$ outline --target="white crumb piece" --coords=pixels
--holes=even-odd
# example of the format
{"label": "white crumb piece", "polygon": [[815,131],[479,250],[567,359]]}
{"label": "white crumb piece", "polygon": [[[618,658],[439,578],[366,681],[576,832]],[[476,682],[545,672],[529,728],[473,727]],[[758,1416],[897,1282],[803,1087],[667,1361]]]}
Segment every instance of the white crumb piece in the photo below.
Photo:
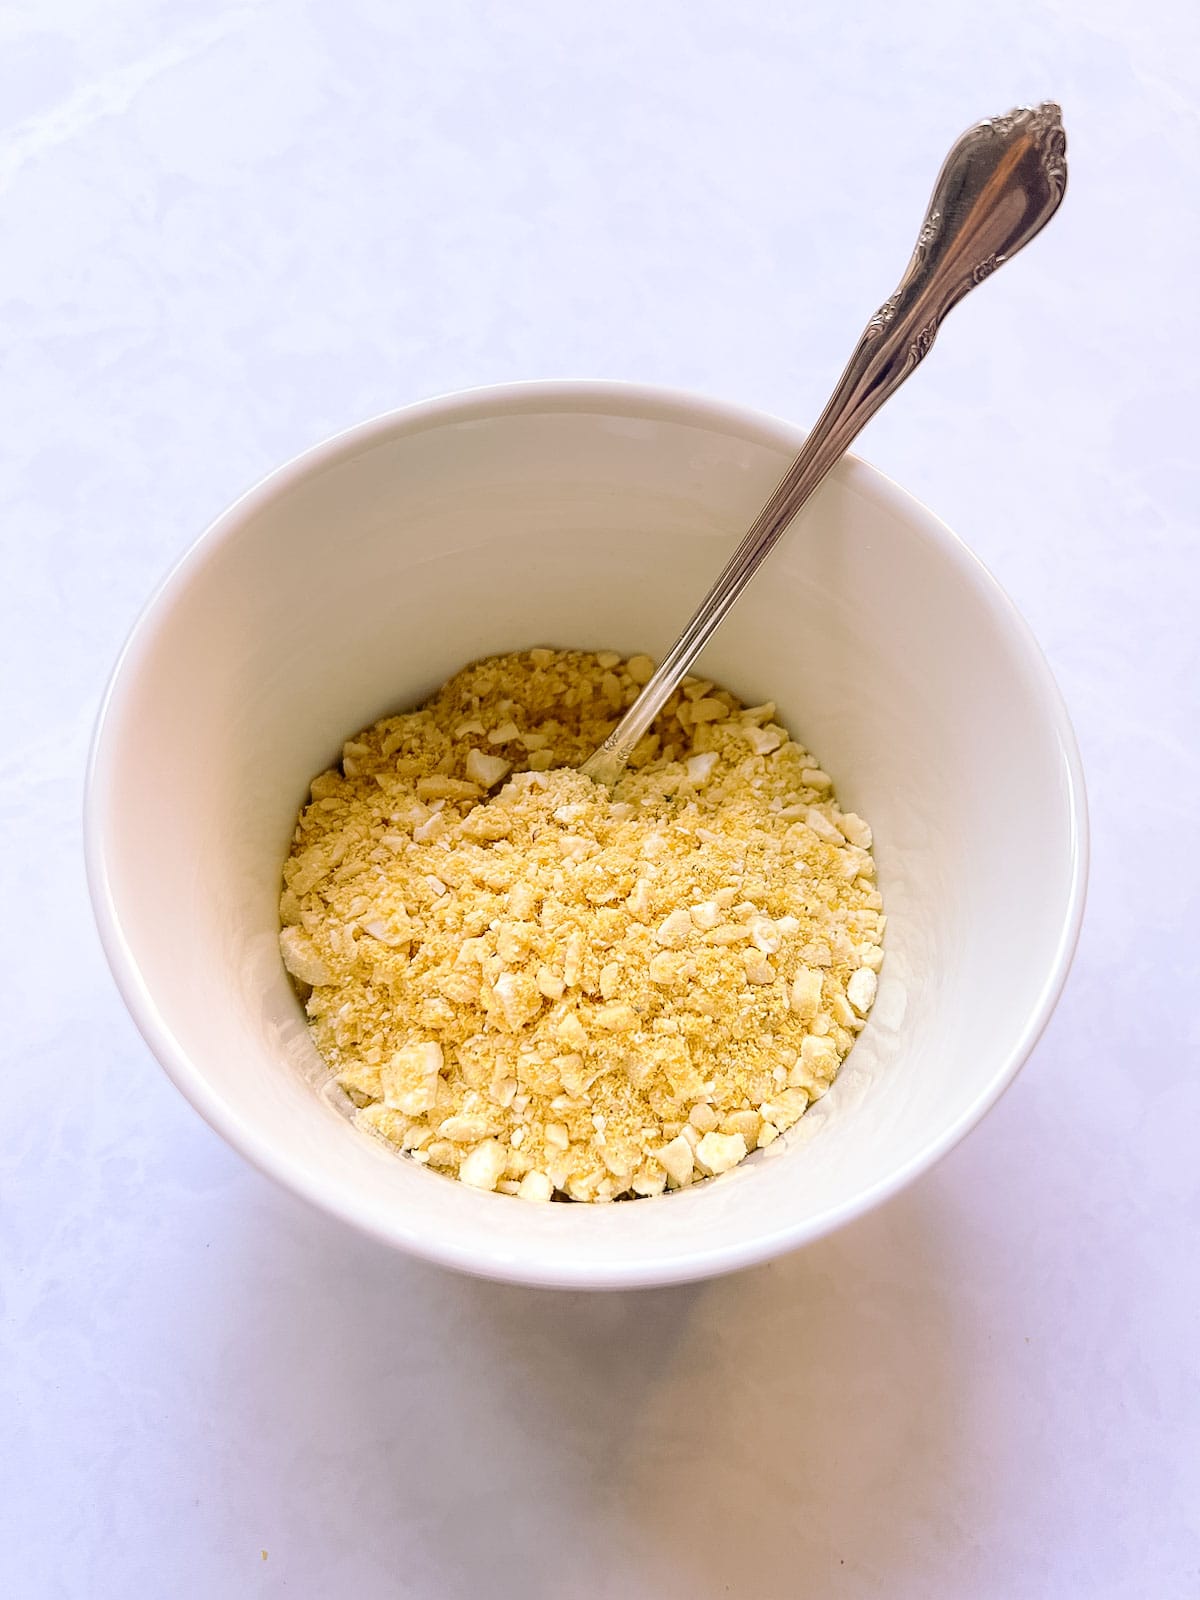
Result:
{"label": "white crumb piece", "polygon": [[466,779],[459,779],[439,773],[417,779],[417,794],[420,800],[426,803],[437,801],[478,799],[479,794],[478,786]]}
{"label": "white crumb piece", "polygon": [[681,981],[683,976],[683,959],[671,951],[661,951],[650,957],[648,964],[647,971],[650,982],[657,985],[672,985]]}
{"label": "white crumb piece", "polygon": [[644,1172],[635,1175],[631,1181],[630,1187],[634,1194],[645,1197],[652,1197],[662,1194],[666,1186],[667,1179],[665,1172],[656,1174],[648,1172]]}
{"label": "white crumb piece", "polygon": [[772,727],[761,728],[753,724],[745,724],[742,729],[743,736],[756,754],[765,756],[777,751],[784,742],[784,737],[779,729]]}
{"label": "white crumb piece", "polygon": [[556,1000],[561,997],[565,989],[565,983],[562,977],[557,974],[547,965],[543,964],[538,970],[536,976],[536,982],[538,989],[542,995],[552,1000]]}
{"label": "white crumb piece", "polygon": [[849,1002],[860,1015],[865,1016],[870,1010],[874,1002],[877,990],[877,980],[875,972],[869,967],[863,966],[853,973],[848,982],[846,992]]}
{"label": "white crumb piece", "polygon": [[593,1019],[597,1027],[610,1032],[626,1032],[636,1027],[638,1019],[633,1007],[626,1002],[615,1002],[604,1006],[595,1012]]}
{"label": "white crumb piece", "polygon": [[670,913],[659,926],[654,935],[656,942],[667,949],[677,949],[683,946],[691,933],[693,925],[690,913],[686,908],[678,908]]}
{"label": "white crumb piece", "polygon": [[719,1130],[724,1134],[730,1135],[737,1134],[743,1138],[748,1151],[754,1149],[758,1142],[763,1123],[762,1115],[754,1110],[746,1109],[732,1112],[722,1119]]}
{"label": "white crumb piece", "polygon": [[801,1020],[808,1021],[814,1016],[819,1008],[822,986],[822,978],[820,972],[802,966],[794,976],[789,992],[789,1003],[792,1010]]}
{"label": "white crumb piece", "polygon": [[511,769],[511,763],[498,756],[488,755],[475,748],[468,750],[465,760],[466,777],[483,789],[489,789],[499,782]]}
{"label": "white crumb piece", "polygon": [[439,1136],[457,1143],[476,1144],[488,1136],[489,1126],[487,1117],[476,1114],[460,1114],[449,1117],[442,1122],[437,1130]]}
{"label": "white crumb piece", "polygon": [[640,920],[644,919],[650,903],[650,884],[648,879],[639,876],[626,900],[626,905],[632,916]]}
{"label": "white crumb piece", "polygon": [[760,725],[773,719],[776,712],[775,702],[769,701],[757,705],[745,708],[740,713],[741,721],[745,724],[753,724]]}
{"label": "white crumb piece", "polygon": [[691,701],[691,719],[694,724],[717,721],[727,715],[727,708],[721,700],[708,697],[701,697]]}
{"label": "white crumb piece", "polygon": [[746,979],[750,984],[763,985],[773,983],[777,974],[768,959],[756,950],[748,950],[742,953]]}
{"label": "white crumb piece", "polygon": [[620,679],[610,670],[603,673],[600,684],[601,695],[610,712],[617,713],[622,709],[624,697]]}
{"label": "white crumb piece", "polygon": [[[802,1115],[808,1104],[808,1096],[803,1088],[789,1089],[780,1092],[773,1100],[764,1103],[760,1109],[766,1125],[772,1125],[780,1132],[784,1131],[793,1124]],[[767,1142],[760,1133],[759,1144]]]}
{"label": "white crumb piece", "polygon": [[745,1140],[740,1133],[726,1135],[718,1132],[708,1132],[701,1138],[695,1152],[695,1160],[706,1173],[715,1175],[727,1171],[744,1159],[748,1152]]}
{"label": "white crumb piece", "polygon": [[829,1012],[835,1024],[843,1028],[852,1028],[860,1024],[860,1020],[845,995],[840,992],[836,992],[829,1002]]}
{"label": "white crumb piece", "polygon": [[373,918],[365,921],[361,924],[363,931],[389,947],[397,948],[411,944],[412,933],[410,925],[398,926],[394,923],[385,922],[382,918]]}
{"label": "white crumb piece", "polygon": [[824,813],[816,807],[809,807],[805,814],[805,820],[810,828],[822,839],[831,844],[840,845],[844,843],[843,837],[840,831]]}
{"label": "white crumb piece", "polygon": [[444,1064],[443,1048],[434,1040],[406,1045],[396,1052],[381,1070],[384,1104],[408,1115],[417,1116],[429,1111],[434,1104],[440,1072]]}
{"label": "white crumb piece", "polygon": [[695,786],[702,786],[708,783],[719,760],[718,752],[708,751],[688,757],[685,765],[688,778]]}
{"label": "white crumb piece", "polygon": [[565,986],[569,988],[575,987],[579,981],[581,963],[584,955],[584,942],[581,934],[573,933],[567,939],[562,969]]}
{"label": "white crumb piece", "polygon": [[694,1160],[692,1145],[681,1133],[657,1151],[657,1158],[670,1179],[678,1186],[683,1186],[690,1182],[693,1174]]}
{"label": "white crumb piece", "polygon": [[297,980],[315,986],[329,984],[332,980],[332,974],[308,935],[297,927],[289,926],[282,929],[279,938],[281,951],[286,968]]}
{"label": "white crumb piece", "polygon": [[516,1031],[535,1016],[541,1007],[541,998],[536,985],[525,973],[501,972],[497,977],[493,986],[493,994],[505,1023],[510,1030]]}
{"label": "white crumb piece", "polygon": [[520,1182],[516,1192],[520,1198],[537,1202],[546,1202],[552,1198],[554,1187],[552,1181],[545,1172],[534,1170],[526,1174]]}
{"label": "white crumb piece", "polygon": [[872,831],[869,825],[854,812],[842,814],[838,820],[838,827],[848,841],[853,845],[863,850],[870,850],[873,840]]}
{"label": "white crumb piece", "polygon": [[806,1071],[819,1078],[831,1078],[838,1066],[838,1056],[836,1047],[829,1038],[810,1035],[803,1040],[800,1056],[801,1063]]}
{"label": "white crumb piece", "polygon": [[504,1148],[496,1139],[487,1139],[474,1147],[463,1159],[458,1169],[458,1176],[460,1180],[474,1187],[486,1190],[494,1190],[507,1165],[508,1157]]}
{"label": "white crumb piece", "polygon": [[719,1119],[709,1103],[699,1102],[690,1109],[688,1120],[701,1134],[712,1131],[717,1128]]}
{"label": "white crumb piece", "polygon": [[577,1015],[572,1012],[563,1016],[558,1022],[554,1029],[556,1039],[569,1050],[581,1051],[587,1048],[589,1041],[588,1033]]}

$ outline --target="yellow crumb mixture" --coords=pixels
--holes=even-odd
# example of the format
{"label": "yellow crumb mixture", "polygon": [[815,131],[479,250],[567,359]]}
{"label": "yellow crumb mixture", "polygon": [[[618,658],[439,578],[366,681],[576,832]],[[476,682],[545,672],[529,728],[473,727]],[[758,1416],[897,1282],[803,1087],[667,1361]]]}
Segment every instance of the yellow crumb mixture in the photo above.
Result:
{"label": "yellow crumb mixture", "polygon": [[356,1108],[356,1121],[426,1164],[479,1187],[539,1199],[605,1200],[657,1194],[723,1171],[775,1138],[828,1088],[873,1002],[884,926],[867,823],[838,809],[830,778],[776,720],[772,704],[745,709],[728,691],[692,678],[671,699],[612,794],[574,771],[611,730],[653,670],[648,658],[537,649],[470,665],[419,710],[384,719],[345,744],[341,766],[315,778],[284,869],[281,946],[287,968],[302,989],[316,1046]]}

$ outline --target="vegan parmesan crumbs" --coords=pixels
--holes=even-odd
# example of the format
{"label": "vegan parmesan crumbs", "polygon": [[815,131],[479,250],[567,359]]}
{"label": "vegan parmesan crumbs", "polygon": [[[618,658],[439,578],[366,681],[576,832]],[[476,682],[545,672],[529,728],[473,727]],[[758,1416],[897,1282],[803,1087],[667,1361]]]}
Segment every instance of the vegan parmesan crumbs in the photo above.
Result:
{"label": "vegan parmesan crumbs", "polygon": [[483,661],[460,672],[422,709],[383,719],[344,745],[341,766],[315,778],[283,872],[282,958],[301,991],[317,1048],[355,1108],[355,1121],[419,1162],[477,1187],[539,1200],[603,1201],[658,1194],[725,1171],[787,1129],[831,1084],[874,1000],[885,923],[866,822],[839,809],[830,778],[777,721],[772,703],[747,708],[713,683],[690,679],[673,695],[612,794],[575,770],[602,741],[653,671],[649,658],[538,649]]}

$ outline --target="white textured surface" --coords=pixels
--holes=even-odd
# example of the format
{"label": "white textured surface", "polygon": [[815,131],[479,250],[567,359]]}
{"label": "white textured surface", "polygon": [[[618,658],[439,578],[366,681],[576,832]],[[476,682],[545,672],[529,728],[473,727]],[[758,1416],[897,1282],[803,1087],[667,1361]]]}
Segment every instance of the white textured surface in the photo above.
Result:
{"label": "white textured surface", "polygon": [[[666,1596],[1194,1596],[1200,1586],[1196,1433],[1196,726],[1195,367],[1197,20],[1184,1],[920,8],[705,4],[167,4],[25,1],[0,18],[3,525],[5,1032],[0,1591],[17,1596]],[[165,566],[219,508],[276,461],[358,417],[437,390],[528,375],[620,376],[698,388],[804,419],[813,415],[868,310],[892,287],[945,145],[973,117],[1051,92],[1065,104],[1072,191],[1047,237],[957,313],[926,368],[866,436],[863,452],[933,505],[990,564],[1035,626],[1073,709],[1090,778],[1094,830],[1092,900],[1073,980],[1043,1043],[1006,1101],[931,1177],[880,1213],[789,1260],[708,1286],[619,1297],[539,1294],[475,1284],[382,1253],[278,1193],[223,1147],[171,1089],[126,1022],[99,956],[83,892],[77,819],[84,748],[102,682],[132,615]]]}

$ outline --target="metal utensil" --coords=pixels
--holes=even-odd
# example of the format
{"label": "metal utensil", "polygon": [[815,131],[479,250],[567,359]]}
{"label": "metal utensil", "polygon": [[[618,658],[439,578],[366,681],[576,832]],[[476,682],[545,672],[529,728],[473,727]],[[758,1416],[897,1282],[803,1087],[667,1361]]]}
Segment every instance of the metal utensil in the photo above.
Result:
{"label": "metal utensil", "polygon": [[1059,206],[1066,188],[1065,137],[1059,105],[1049,103],[1021,108],[972,126],[953,146],[941,170],[910,262],[898,289],[871,318],[829,402],[793,462],[711,588],[631,708],[581,770],[594,780],[610,786],[619,778],[633,750],[771,549],[871,416],[895,392],[926,355],[948,310],[1040,232]]}

